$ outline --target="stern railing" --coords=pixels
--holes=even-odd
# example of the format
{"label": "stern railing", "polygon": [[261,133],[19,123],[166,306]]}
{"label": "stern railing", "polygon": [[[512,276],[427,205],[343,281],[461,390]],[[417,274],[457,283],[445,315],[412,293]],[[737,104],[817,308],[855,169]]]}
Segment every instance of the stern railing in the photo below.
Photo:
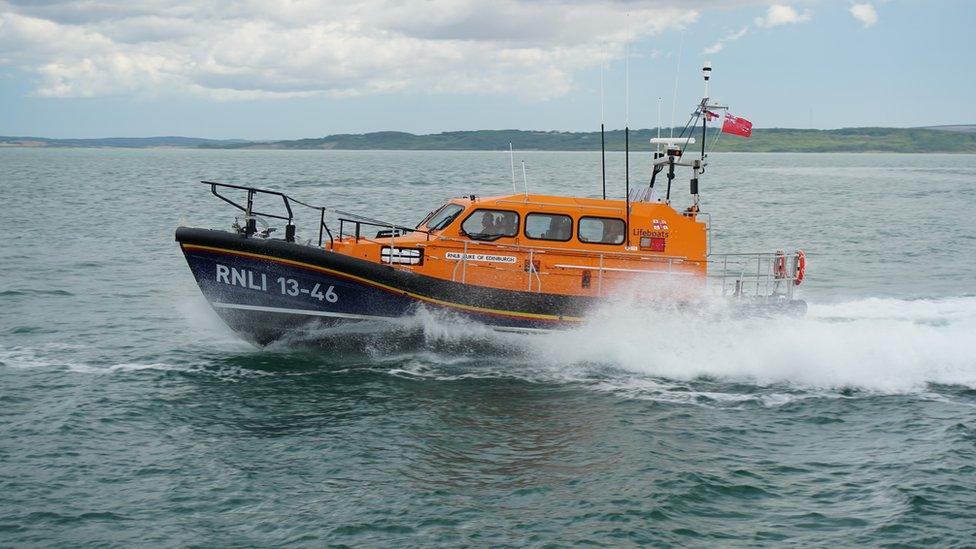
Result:
{"label": "stern railing", "polygon": [[739,297],[779,298],[793,299],[795,288],[798,284],[799,252],[775,252],[743,253],[726,253],[712,254],[708,255],[709,269],[709,278],[720,291],[722,296]]}

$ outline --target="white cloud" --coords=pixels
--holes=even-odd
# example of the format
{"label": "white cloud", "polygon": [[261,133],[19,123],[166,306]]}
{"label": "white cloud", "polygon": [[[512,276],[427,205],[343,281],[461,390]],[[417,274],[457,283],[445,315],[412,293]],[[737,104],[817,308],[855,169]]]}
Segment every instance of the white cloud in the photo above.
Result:
{"label": "white cloud", "polygon": [[877,13],[873,5],[869,3],[858,3],[851,5],[850,12],[856,19],[863,23],[864,27],[867,28],[872,26],[876,23],[878,18]]}
{"label": "white cloud", "polygon": [[735,32],[728,34],[703,50],[702,54],[707,55],[716,54],[723,50],[726,43],[740,39],[748,33],[750,27],[746,26]]}
{"label": "white cloud", "polygon": [[[268,98],[319,95],[344,96],[403,91],[424,92],[508,94],[539,100],[560,96],[572,89],[576,73],[622,55],[625,43],[691,24],[699,18],[698,10],[672,0],[626,0],[608,4],[599,0],[364,0],[356,3],[337,0],[100,0],[96,2],[0,0],[0,63],[37,74],[36,95],[58,97],[133,95],[148,97],[191,94],[220,99]],[[746,0],[714,0],[711,4],[736,4]],[[698,8],[709,2],[701,0],[691,3]]]}
{"label": "white cloud", "polygon": [[790,6],[786,5],[775,4],[768,7],[765,17],[760,17],[755,19],[756,26],[768,28],[786,24],[794,24],[807,21],[812,18],[812,13],[809,9],[805,9],[802,13]]}

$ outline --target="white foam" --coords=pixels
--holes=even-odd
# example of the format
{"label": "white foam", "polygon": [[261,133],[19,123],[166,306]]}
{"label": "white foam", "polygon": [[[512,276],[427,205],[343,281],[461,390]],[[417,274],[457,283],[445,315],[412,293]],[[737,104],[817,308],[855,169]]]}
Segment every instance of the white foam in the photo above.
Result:
{"label": "white foam", "polygon": [[[870,298],[830,304],[812,304],[806,317],[734,319],[722,314],[722,305],[711,302],[699,310],[689,311],[654,303],[621,300],[595,311],[582,326],[571,330],[537,334],[500,333],[480,324],[422,310],[412,317],[392,321],[389,334],[394,345],[380,348],[357,366],[386,371],[394,375],[441,380],[512,377],[532,382],[575,383],[629,397],[685,402],[712,401],[732,404],[748,400],[772,407],[812,395],[838,395],[839,390],[850,388],[878,393],[913,393],[924,397],[934,384],[976,387],[976,296],[943,299],[913,300]],[[81,373],[128,372],[149,369],[190,370],[209,367],[206,356],[197,364],[155,362],[95,363],[78,359],[77,350],[50,346],[40,349],[17,347],[0,348],[0,362],[11,368],[55,367]],[[263,353],[231,335],[206,305],[183,305],[189,316],[203,322],[208,349]],[[412,332],[421,336],[404,339],[411,347],[397,348],[397,333]],[[727,386],[728,381],[764,387],[743,392]]]}
{"label": "white foam", "polygon": [[[396,320],[397,329],[422,331],[424,348],[391,353],[387,348],[371,356],[374,365],[395,375],[445,380],[517,376],[528,381],[578,383],[632,397],[650,397],[679,402],[716,401],[731,403],[749,400],[773,407],[807,397],[812,388],[817,395],[837,396],[838,390],[855,389],[879,393],[924,393],[930,384],[976,386],[976,296],[935,300],[863,299],[839,303],[811,305],[806,317],[730,318],[722,301],[706,301],[694,312],[658,303],[621,299],[594,312],[583,326],[570,330],[536,334],[503,333],[457,317],[422,310],[412,317]],[[687,386],[689,382],[705,380],[741,382],[769,388],[758,394],[733,394]]]}
{"label": "white foam", "polygon": [[[44,356],[38,349],[25,347],[2,347],[0,350],[0,363],[11,368],[23,369],[53,367],[69,367],[78,366],[73,362],[56,361]],[[59,344],[57,347],[47,346],[53,349],[64,348]]]}
{"label": "white foam", "polygon": [[40,348],[20,347],[10,347],[0,348],[0,363],[13,368],[22,369],[45,368],[62,368],[75,373],[110,373],[122,371],[155,370],[190,370],[190,366],[175,365],[164,363],[125,363],[100,365],[62,359],[59,355],[77,350],[82,347],[60,344],[49,344]]}
{"label": "white foam", "polygon": [[255,350],[253,346],[243,340],[226,325],[200,293],[190,298],[186,298],[175,303],[175,309],[183,318],[188,328],[188,333],[192,338],[192,342],[206,341],[209,347],[238,351]]}
{"label": "white foam", "polygon": [[675,380],[689,380],[706,377],[768,385],[783,383],[806,388],[856,388],[889,393],[923,391],[929,383],[976,386],[976,297],[939,300],[868,299],[811,307],[810,314],[802,318],[767,318],[733,319],[715,315],[621,304],[600,311],[584,327],[564,333],[556,333],[534,339],[541,357],[552,364],[608,364],[630,372]]}
{"label": "white foam", "polygon": [[117,364],[100,365],[82,364],[75,364],[67,365],[68,370],[74,373],[97,374],[108,374],[120,372],[132,372],[146,370],[177,371],[191,371],[195,369],[188,365],[177,365],[165,363],[121,363]]}

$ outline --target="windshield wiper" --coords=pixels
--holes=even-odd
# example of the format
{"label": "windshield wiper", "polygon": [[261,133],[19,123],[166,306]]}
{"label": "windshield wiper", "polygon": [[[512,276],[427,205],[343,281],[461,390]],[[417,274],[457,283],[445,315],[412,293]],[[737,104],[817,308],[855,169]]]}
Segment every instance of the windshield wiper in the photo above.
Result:
{"label": "windshield wiper", "polygon": [[464,234],[468,237],[473,240],[486,241],[491,241],[496,240],[504,235],[503,234],[485,233],[469,233],[465,232]]}
{"label": "windshield wiper", "polygon": [[440,230],[444,228],[454,221],[464,210],[463,209],[449,216],[439,223],[434,227],[430,228],[430,230]]}

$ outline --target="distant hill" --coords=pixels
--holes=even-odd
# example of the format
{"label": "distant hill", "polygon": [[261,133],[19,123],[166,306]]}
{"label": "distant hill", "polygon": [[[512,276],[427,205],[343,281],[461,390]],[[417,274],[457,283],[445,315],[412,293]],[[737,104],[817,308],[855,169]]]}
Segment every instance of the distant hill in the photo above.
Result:
{"label": "distant hill", "polygon": [[[357,134],[340,134],[317,138],[260,142],[240,140],[218,140],[178,137],[80,139],[51,139],[24,137],[0,137],[0,146],[69,147],[125,147],[129,148],[172,147],[218,149],[347,150],[507,150],[510,140],[518,150],[593,151],[600,149],[600,133],[514,130],[477,130],[421,135],[391,131]],[[851,128],[828,130],[757,128],[750,139],[721,134],[713,147],[717,132],[710,128],[708,142],[709,150],[748,152],[896,152],[919,153],[976,153],[976,125],[922,128]],[[657,134],[657,129],[631,130],[630,139],[632,151],[650,150],[649,139]],[[607,150],[620,151],[624,149],[624,130],[614,130],[606,133]],[[667,134],[670,130],[664,129],[661,134]]]}
{"label": "distant hill", "polygon": [[[935,152],[976,153],[976,132],[971,133],[919,128],[855,128],[831,130],[771,129],[755,129],[750,140],[722,134],[712,149],[716,131],[710,130],[708,141],[710,150],[752,152]],[[210,144],[203,147],[250,149],[330,149],[353,150],[506,150],[510,140],[518,150],[584,151],[600,149],[600,132],[572,132],[508,130],[480,130],[421,135],[399,132],[379,132],[363,134],[343,134],[311,139],[217,145]],[[630,139],[632,150],[650,150],[649,139],[657,134],[656,129],[631,130]],[[624,131],[614,130],[606,133],[607,150],[624,150]]]}
{"label": "distant hill", "polygon": [[244,143],[244,140],[217,140],[172,136],[139,138],[119,137],[88,139],[58,139],[35,137],[22,137],[0,136],[0,147],[47,147],[70,148],[97,148],[106,147],[129,148],[158,148],[162,147],[181,148],[197,148],[205,145],[222,146]]}
{"label": "distant hill", "polygon": [[943,125],[941,126],[933,126],[922,128],[923,129],[927,129],[943,131],[970,133],[976,132],[976,125]]}

